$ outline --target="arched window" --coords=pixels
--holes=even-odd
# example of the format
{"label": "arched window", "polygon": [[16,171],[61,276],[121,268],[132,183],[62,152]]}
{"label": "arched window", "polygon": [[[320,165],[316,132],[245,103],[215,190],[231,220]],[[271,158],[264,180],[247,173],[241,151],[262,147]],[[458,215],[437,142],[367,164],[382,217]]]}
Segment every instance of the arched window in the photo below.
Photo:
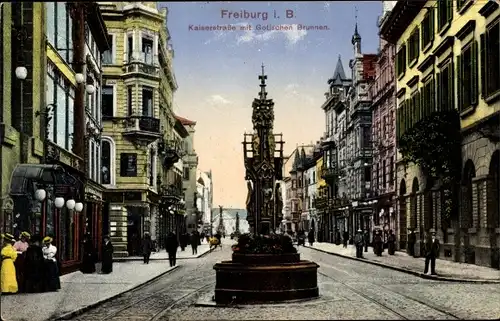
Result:
{"label": "arched window", "polygon": [[462,204],[461,217],[461,228],[473,228],[473,197],[472,180],[475,176],[476,171],[473,163],[470,159],[465,163],[464,170],[462,180],[461,193],[462,191],[461,200]]}
{"label": "arched window", "polygon": [[104,185],[115,185],[115,153],[114,142],[109,138],[103,138],[101,144],[101,158],[102,156],[101,163],[101,183]]}

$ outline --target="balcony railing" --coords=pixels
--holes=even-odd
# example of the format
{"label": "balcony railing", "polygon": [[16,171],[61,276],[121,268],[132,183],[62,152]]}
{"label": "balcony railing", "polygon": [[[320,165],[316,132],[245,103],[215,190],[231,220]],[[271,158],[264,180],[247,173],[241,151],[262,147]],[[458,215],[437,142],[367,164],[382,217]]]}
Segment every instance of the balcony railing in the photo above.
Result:
{"label": "balcony railing", "polygon": [[156,118],[145,116],[131,116],[127,121],[125,131],[124,133],[137,132],[144,132],[151,133],[155,135],[160,135],[160,120]]}
{"label": "balcony railing", "polygon": [[325,167],[322,167],[321,172],[321,177],[326,180],[330,180],[338,178],[338,176],[341,174],[336,166],[334,166],[329,168]]}
{"label": "balcony railing", "polygon": [[160,74],[159,67],[149,64],[142,62],[137,61],[133,61],[124,66],[124,70],[126,74],[138,73],[156,77],[160,77]]}

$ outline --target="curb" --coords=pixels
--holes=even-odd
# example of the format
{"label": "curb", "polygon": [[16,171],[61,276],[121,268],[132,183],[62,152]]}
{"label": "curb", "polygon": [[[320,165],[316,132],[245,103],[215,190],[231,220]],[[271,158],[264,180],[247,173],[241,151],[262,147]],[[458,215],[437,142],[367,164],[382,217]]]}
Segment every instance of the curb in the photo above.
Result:
{"label": "curb", "polygon": [[[143,261],[143,259],[139,257],[135,258],[124,257],[122,258],[113,258],[113,261],[119,263],[134,261]],[[212,252],[214,249],[209,250],[195,257],[181,258],[176,258],[176,260],[189,260],[201,258]],[[168,258],[150,258],[150,261],[168,261]]]}
{"label": "curb", "polygon": [[473,279],[462,279],[449,277],[428,275],[423,273],[412,270],[383,263],[362,258],[357,258],[342,254],[331,252],[324,250],[308,246],[303,246],[310,249],[311,249],[328,254],[333,255],[344,258],[366,263],[390,269],[409,274],[425,279],[450,282],[463,283],[491,284],[500,284],[500,280]]}
{"label": "curb", "polygon": [[138,289],[146,286],[154,282],[160,278],[176,270],[180,266],[176,264],[173,268],[168,270],[143,283],[137,285],[127,290],[99,301],[91,304],[66,313],[59,316],[50,320],[56,320],[54,321],[63,320],[69,320],[86,312],[91,309],[117,298],[127,293]]}

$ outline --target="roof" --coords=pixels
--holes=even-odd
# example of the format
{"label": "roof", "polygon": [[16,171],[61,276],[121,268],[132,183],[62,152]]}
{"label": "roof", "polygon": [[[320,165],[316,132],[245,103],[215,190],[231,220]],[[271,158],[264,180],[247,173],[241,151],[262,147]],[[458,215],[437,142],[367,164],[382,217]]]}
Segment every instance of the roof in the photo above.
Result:
{"label": "roof", "polygon": [[180,121],[182,125],[196,125],[196,121],[192,121],[182,117],[176,115],[175,118]]}
{"label": "roof", "polygon": [[395,44],[400,37],[420,11],[425,5],[427,1],[418,1],[403,0],[397,1],[395,5],[392,9],[383,20],[381,24],[379,32],[382,38],[391,43]]}
{"label": "roof", "polygon": [[336,85],[342,85],[343,82],[342,81],[347,79],[343,66],[341,59],[341,57],[339,54],[338,59],[334,73],[333,77],[328,81],[329,84]]}

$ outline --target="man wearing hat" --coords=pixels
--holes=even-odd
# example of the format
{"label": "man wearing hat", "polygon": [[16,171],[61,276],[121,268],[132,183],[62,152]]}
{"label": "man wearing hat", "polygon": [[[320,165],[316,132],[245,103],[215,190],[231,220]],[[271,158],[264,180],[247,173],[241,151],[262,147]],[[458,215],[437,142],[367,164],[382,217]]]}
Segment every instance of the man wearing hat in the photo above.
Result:
{"label": "man wearing hat", "polygon": [[358,229],[358,230],[355,236],[354,241],[356,248],[356,257],[358,258],[362,258],[363,256],[363,251],[364,239],[363,234],[361,229]]}
{"label": "man wearing hat", "polygon": [[429,262],[430,264],[431,271],[431,275],[437,275],[435,271],[435,267],[436,259],[439,253],[440,244],[438,239],[436,237],[435,231],[431,233],[427,234],[427,238],[426,241],[424,248],[425,254],[425,265],[424,274],[427,274],[429,270]]}
{"label": "man wearing hat", "polygon": [[1,260],[2,258],[0,277],[1,281],[0,282],[1,292],[4,294],[10,294],[18,292],[18,286],[16,276],[16,272],[14,262],[17,257],[17,252],[14,248],[13,245],[15,242],[14,236],[7,233],[2,235],[4,245],[1,251]]}

